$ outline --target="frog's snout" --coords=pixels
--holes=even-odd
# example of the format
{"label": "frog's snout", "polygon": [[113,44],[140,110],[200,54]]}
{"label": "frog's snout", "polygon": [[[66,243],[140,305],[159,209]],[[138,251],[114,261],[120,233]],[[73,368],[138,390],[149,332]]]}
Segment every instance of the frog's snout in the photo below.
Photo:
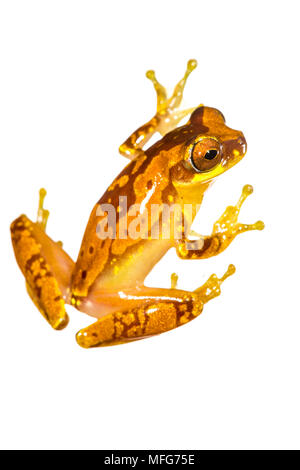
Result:
{"label": "frog's snout", "polygon": [[223,155],[222,164],[226,169],[226,170],[232,167],[242,159],[246,153],[247,149],[247,143],[245,138],[242,132],[238,132],[238,135],[236,135],[227,140],[223,144]]}
{"label": "frog's snout", "polygon": [[245,138],[242,132],[238,131],[238,133],[233,140],[225,142],[225,146],[227,147],[227,152],[231,154],[231,155],[230,159],[234,159],[232,160],[238,159],[238,160],[242,158],[246,153],[247,149],[247,143]]}
{"label": "frog's snout", "polygon": [[242,132],[240,136],[237,140],[237,144],[239,148],[237,150],[240,154],[240,155],[244,156],[246,154],[247,148],[247,143],[245,138]]}
{"label": "frog's snout", "polygon": [[239,134],[233,141],[229,142],[228,143],[228,152],[230,155],[229,161],[230,159],[232,163],[236,163],[242,158],[243,158],[246,153],[247,149],[247,143],[245,138],[242,132],[239,132]]}

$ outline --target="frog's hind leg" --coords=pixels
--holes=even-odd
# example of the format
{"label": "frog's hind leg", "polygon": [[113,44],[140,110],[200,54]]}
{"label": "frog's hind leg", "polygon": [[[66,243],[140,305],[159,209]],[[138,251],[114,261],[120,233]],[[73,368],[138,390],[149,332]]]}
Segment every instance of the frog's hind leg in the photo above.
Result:
{"label": "frog's hind leg", "polygon": [[186,72],[181,80],[177,84],[171,97],[167,99],[167,94],[165,88],[157,81],[154,70],[147,71],[146,76],[153,83],[157,97],[157,107],[155,116],[149,121],[137,129],[119,148],[119,152],[124,156],[131,159],[144,154],[143,149],[144,145],[148,142],[155,132],[159,132],[162,136],[174,129],[177,125],[184,117],[193,112],[195,108],[178,111],[183,95],[183,91],[188,77],[192,71],[196,68],[197,64],[196,60],[193,59],[188,61]]}
{"label": "frog's hind leg", "polygon": [[[128,296],[129,300],[135,297],[137,303],[129,307],[131,300],[128,301],[128,307],[122,310],[116,310],[102,317],[94,323],[78,332],[76,338],[79,345],[85,348],[116,345],[141,339],[162,333],[173,329],[189,322],[201,314],[204,304],[221,294],[220,287],[223,281],[235,272],[234,266],[230,265],[224,275],[220,279],[214,274],[208,279],[204,285],[192,292],[178,290],[174,288],[168,289],[164,289],[144,288]],[[177,275],[172,275],[172,287],[176,285],[177,279]],[[124,305],[126,305],[126,300],[124,299]],[[142,297],[138,299],[139,294]]]}
{"label": "frog's hind leg", "polygon": [[30,221],[25,215],[20,215],[11,225],[11,233],[13,246],[17,262],[25,278],[28,293],[36,306],[49,323],[55,329],[62,329],[68,324],[68,317],[65,311],[65,303],[69,303],[70,298],[69,289],[71,275],[75,264],[63,249],[60,242],[54,242],[45,232],[46,225],[49,214],[43,207],[43,201],[47,192],[42,189],[40,195],[37,222]]}

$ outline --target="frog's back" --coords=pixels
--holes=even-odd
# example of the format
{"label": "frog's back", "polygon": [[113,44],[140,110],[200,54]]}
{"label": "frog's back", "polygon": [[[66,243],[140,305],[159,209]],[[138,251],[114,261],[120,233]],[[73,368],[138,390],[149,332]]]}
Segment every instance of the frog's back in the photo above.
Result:
{"label": "frog's back", "polygon": [[[141,212],[152,204],[161,204],[164,191],[169,192],[174,190],[167,177],[162,179],[162,161],[163,155],[156,156],[144,154],[129,163],[112,183],[94,207],[91,213],[82,242],[73,275],[72,288],[74,295],[85,296],[90,288],[109,288],[127,286],[131,284],[141,283],[153,267],[171,246],[169,240],[150,240],[148,236],[148,230],[140,236],[133,238],[128,235],[127,229],[132,221]],[[128,214],[129,207],[139,204],[140,211],[132,215]]]}

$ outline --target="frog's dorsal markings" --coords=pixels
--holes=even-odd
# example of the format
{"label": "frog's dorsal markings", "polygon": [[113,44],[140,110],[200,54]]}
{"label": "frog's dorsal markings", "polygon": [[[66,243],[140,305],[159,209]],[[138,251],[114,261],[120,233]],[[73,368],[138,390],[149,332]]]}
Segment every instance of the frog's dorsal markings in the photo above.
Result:
{"label": "frog's dorsal markings", "polygon": [[129,176],[126,174],[124,174],[124,175],[114,181],[108,189],[108,191],[113,191],[117,185],[118,186],[121,188],[125,186],[128,182],[129,180]]}

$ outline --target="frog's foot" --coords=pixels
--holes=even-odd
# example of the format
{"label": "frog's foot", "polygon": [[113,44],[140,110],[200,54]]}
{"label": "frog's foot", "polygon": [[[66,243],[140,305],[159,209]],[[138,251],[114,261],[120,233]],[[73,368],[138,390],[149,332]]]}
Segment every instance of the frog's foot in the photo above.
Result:
{"label": "frog's foot", "polygon": [[183,94],[187,79],[190,74],[197,66],[197,60],[192,59],[187,62],[187,68],[183,78],[177,84],[171,97],[167,99],[167,94],[165,88],[157,81],[154,70],[150,70],[146,72],[146,77],[152,81],[157,95],[157,112],[154,119],[157,118],[158,124],[156,129],[162,136],[164,135],[177,126],[177,125],[184,117],[193,112],[195,108],[178,111],[178,108],[182,100]]}
{"label": "frog's foot", "polygon": [[70,257],[62,249],[60,245],[47,236],[45,230],[47,219],[49,213],[43,209],[43,200],[45,196],[45,191],[41,189],[37,223],[33,223],[24,214],[17,218],[11,225],[11,233],[13,246],[17,262],[25,278],[27,290],[31,298],[39,310],[54,329],[62,329],[68,324],[68,317],[65,311],[65,302],[69,303],[70,299],[69,289],[71,277],[74,267],[74,263]]}
{"label": "frog's foot", "polygon": [[220,287],[224,280],[235,273],[236,269],[234,265],[230,263],[227,270],[221,278],[217,278],[216,274],[212,274],[206,282],[200,287],[195,290],[196,293],[199,294],[201,300],[204,304],[216,297],[220,295],[221,291]]}
{"label": "frog's foot", "polygon": [[175,128],[179,121],[189,114],[193,112],[195,108],[179,111],[177,110],[181,102],[186,81],[191,72],[196,68],[197,64],[196,60],[190,60],[187,65],[187,69],[184,76],[175,87],[173,94],[168,100],[165,88],[157,81],[154,70],[147,71],[146,75],[152,82],[156,91],[157,97],[157,111],[154,117],[136,130],[120,145],[119,150],[120,153],[127,158],[131,159],[140,158],[138,157],[145,158],[143,148],[155,133],[158,132],[163,135]]}
{"label": "frog's foot", "polygon": [[226,249],[238,234],[252,230],[264,230],[264,224],[261,220],[253,224],[242,224],[238,222],[239,213],[242,205],[246,199],[253,191],[253,187],[250,185],[245,185],[243,188],[241,197],[236,205],[227,207],[225,211],[219,219],[214,223],[212,234],[208,236],[202,236],[192,231],[190,233],[191,235],[200,237],[196,240],[179,240],[176,247],[177,255],[183,259],[203,259],[215,256]]}
{"label": "frog's foot", "polygon": [[221,242],[221,244],[225,244],[227,246],[237,234],[252,230],[264,230],[264,223],[260,220],[255,223],[251,224],[242,224],[238,222],[238,217],[242,206],[245,201],[253,192],[253,187],[250,185],[244,185],[242,192],[237,204],[234,206],[228,206],[222,216],[218,219],[214,225],[213,230],[213,235],[218,234]]}

